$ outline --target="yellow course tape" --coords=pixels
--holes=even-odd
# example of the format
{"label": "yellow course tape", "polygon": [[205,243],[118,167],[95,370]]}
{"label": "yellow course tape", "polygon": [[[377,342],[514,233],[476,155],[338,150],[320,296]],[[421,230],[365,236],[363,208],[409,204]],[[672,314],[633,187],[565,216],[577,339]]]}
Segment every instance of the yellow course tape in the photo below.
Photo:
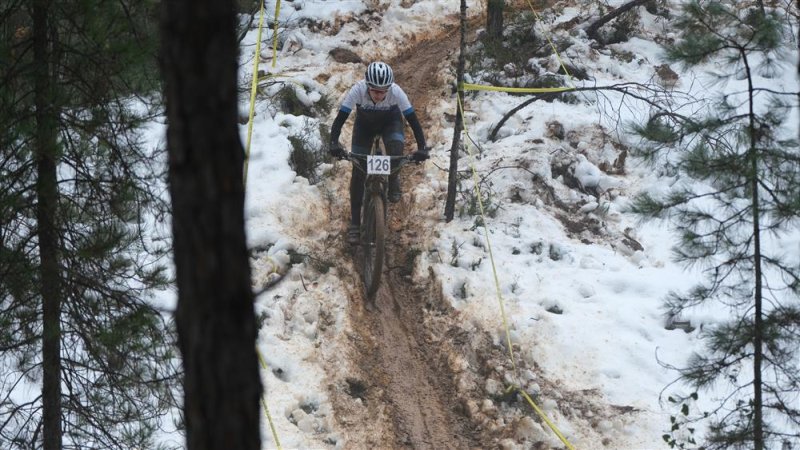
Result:
{"label": "yellow course tape", "polygon": [[255,59],[252,79],[251,90],[249,114],[248,127],[245,148],[244,173],[243,177],[245,190],[247,186],[247,178],[251,139],[252,135],[254,111],[258,80],[258,68],[260,57],[260,52],[261,40],[264,18],[264,1],[262,0],[261,4],[259,24],[255,54]]}
{"label": "yellow course tape", "polygon": [[551,422],[544,412],[539,408],[528,394],[523,390],[517,387],[518,392],[525,398],[532,407],[548,426],[558,437],[567,448],[571,450],[575,450],[575,447],[570,444],[564,436],[559,430],[553,422]]}
{"label": "yellow course tape", "polygon": [[[502,321],[506,336],[506,341],[512,365],[513,372],[516,377],[517,371],[510,334],[510,330],[505,310],[498,276],[495,262],[493,255],[490,237],[479,185],[479,180],[472,153],[467,142],[465,140],[464,145],[469,157],[470,165],[481,217],[495,284],[496,293],[501,313]],[[528,402],[539,416],[558,437],[565,446],[570,450],[575,450],[575,447],[571,445],[557,427],[535,403],[529,395],[522,389],[514,384],[513,388],[517,390]],[[458,106],[463,118],[464,110],[460,94],[457,94]],[[466,123],[464,123],[464,133],[471,139],[467,130]]]}
{"label": "yellow course tape", "polygon": [[[248,129],[245,151],[243,182],[245,189],[247,185],[247,175],[253,124],[253,119],[258,80],[258,68],[260,57],[260,48],[262,32],[264,20],[264,0],[262,0],[261,4],[259,26],[258,30],[253,73],[251,89]],[[266,393],[261,397],[261,403],[268,420],[273,437],[278,449],[282,450],[280,443],[266,400]],[[258,358],[261,365],[264,370],[269,370],[258,348],[256,348]],[[275,265],[270,259],[270,263]]]}
{"label": "yellow course tape", "polygon": [[287,72],[280,72],[276,73],[266,73],[263,75],[258,77],[258,81],[260,82],[272,78],[278,78],[287,76]]}
{"label": "yellow course tape", "polygon": [[[567,87],[545,88],[525,88],[503,87],[465,83],[461,85],[463,90],[470,91],[490,91],[516,93],[527,93],[531,94],[540,93],[553,93],[570,91],[575,89],[571,75],[564,63],[555,45],[550,38],[549,34],[545,32],[544,34],[555,55],[560,65],[567,77],[571,86]],[[536,24],[542,24],[541,18],[529,0],[527,2],[536,18]]]}
{"label": "yellow course tape", "polygon": [[[501,292],[500,285],[493,256],[486,218],[479,185],[479,180],[475,166],[472,153],[465,141],[465,146],[470,159],[470,168],[472,169],[473,181],[475,185],[476,195],[482,220],[487,247],[492,267],[493,274],[498,302],[500,307],[502,320],[506,334],[506,338],[512,365],[513,371],[516,375],[517,370],[510,336],[510,333]],[[460,96],[458,96],[459,108],[463,117],[464,111]],[[464,130],[467,134],[466,124],[464,124]]]}
{"label": "yellow course tape", "polygon": [[491,91],[517,93],[550,93],[570,91],[576,89],[573,87],[537,88],[525,88],[503,87],[465,83],[462,84],[463,90],[470,91]]}
{"label": "yellow course tape", "polygon": [[[277,447],[279,450],[283,450],[282,449],[275,427],[265,399],[266,398],[262,397],[261,402],[264,410],[267,417],[270,428]],[[256,349],[259,361],[261,365],[264,370],[268,370],[268,367],[262,356],[260,352]]]}
{"label": "yellow course tape", "polygon": [[[546,38],[558,60],[560,65],[569,79],[571,84],[572,77],[564,64],[562,59],[556,47],[550,38],[549,34],[544,33]],[[528,5],[536,18],[536,22],[540,25],[542,22],[541,18],[529,0],[527,0]]]}
{"label": "yellow course tape", "polygon": [[273,50],[272,67],[274,68],[276,67],[277,55],[278,31],[279,18],[280,10],[280,0],[277,0],[276,4],[276,8],[274,17],[273,38]]}
{"label": "yellow course tape", "polygon": [[[264,21],[264,0],[261,0],[260,15],[255,55],[256,55],[254,65],[251,89],[250,107],[249,114],[248,129],[245,147],[244,176],[244,186],[246,187],[252,133],[255,102],[258,82],[271,77],[277,77],[282,75],[282,73],[276,74],[270,74],[260,77],[258,75],[258,68],[260,60],[260,54],[261,40]],[[274,19],[273,38],[273,50],[272,67],[276,67],[278,35],[277,33],[279,21],[280,5],[280,0],[277,0]]]}

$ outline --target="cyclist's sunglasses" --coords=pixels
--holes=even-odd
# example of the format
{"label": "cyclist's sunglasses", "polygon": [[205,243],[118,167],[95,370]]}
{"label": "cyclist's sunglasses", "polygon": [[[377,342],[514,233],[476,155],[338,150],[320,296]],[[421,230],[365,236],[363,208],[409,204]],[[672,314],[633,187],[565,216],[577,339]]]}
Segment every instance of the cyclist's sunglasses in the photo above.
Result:
{"label": "cyclist's sunglasses", "polygon": [[388,92],[389,88],[379,88],[371,86],[368,86],[368,89],[371,91],[380,93],[384,93]]}

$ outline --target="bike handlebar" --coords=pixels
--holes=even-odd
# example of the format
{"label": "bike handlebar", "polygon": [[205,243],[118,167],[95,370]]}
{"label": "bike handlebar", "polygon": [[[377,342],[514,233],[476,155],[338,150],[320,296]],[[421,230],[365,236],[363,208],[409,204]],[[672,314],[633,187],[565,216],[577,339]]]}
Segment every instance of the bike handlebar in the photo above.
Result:
{"label": "bike handlebar", "polygon": [[[363,163],[365,164],[367,157],[372,155],[366,154],[360,154],[351,152],[347,152],[344,156],[337,158],[340,160],[347,160],[353,163],[353,167],[365,173],[366,173],[366,168],[357,163]],[[399,171],[402,167],[413,161],[412,155],[408,155],[395,156],[389,155],[385,155],[389,157],[391,162],[396,163],[391,169],[391,173],[393,174]],[[421,165],[421,162],[416,163]]]}
{"label": "bike handlebar", "polygon": [[[351,152],[347,152],[345,155],[339,158],[341,160],[349,160],[351,161],[366,160],[367,157],[372,155],[364,154],[360,154]],[[412,161],[411,155],[403,155],[397,156],[387,155],[391,161]]]}
{"label": "bike handlebar", "polygon": [[[409,154],[407,155],[394,156],[390,155],[384,155],[389,157],[391,162],[397,163],[396,167],[392,170],[397,170],[405,164],[413,161],[412,155]],[[367,158],[372,155],[366,154],[362,154],[350,152],[345,153],[347,154],[337,159],[343,160],[347,160],[354,163],[359,162],[365,162]]]}

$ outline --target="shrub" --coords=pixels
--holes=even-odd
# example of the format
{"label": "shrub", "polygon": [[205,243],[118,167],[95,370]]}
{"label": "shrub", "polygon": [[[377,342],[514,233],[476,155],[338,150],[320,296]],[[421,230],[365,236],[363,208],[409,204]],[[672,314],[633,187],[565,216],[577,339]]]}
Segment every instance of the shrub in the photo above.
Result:
{"label": "shrub", "polygon": [[298,96],[297,89],[304,89],[304,87],[291,84],[284,83],[284,85],[278,92],[273,101],[283,113],[299,116],[318,117],[326,117],[332,108],[332,102],[329,96],[322,94],[319,100],[309,105],[303,102]]}
{"label": "shrub", "polygon": [[325,148],[321,143],[327,141],[320,139],[323,132],[327,131],[327,127],[321,126],[315,129],[312,121],[307,119],[304,126],[300,132],[292,135],[288,138],[292,147],[289,162],[290,167],[300,176],[304,177],[308,180],[310,184],[315,184],[320,181],[320,176],[318,172],[319,167],[324,163],[329,162],[330,158]]}

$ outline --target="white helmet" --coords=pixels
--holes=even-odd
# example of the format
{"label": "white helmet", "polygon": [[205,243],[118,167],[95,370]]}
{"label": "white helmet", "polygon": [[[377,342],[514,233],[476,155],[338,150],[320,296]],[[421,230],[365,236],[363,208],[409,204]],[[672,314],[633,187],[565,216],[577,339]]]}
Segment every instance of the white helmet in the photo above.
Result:
{"label": "white helmet", "polygon": [[383,89],[387,89],[393,84],[394,80],[393,72],[389,65],[383,62],[374,62],[368,65],[365,75],[367,85],[372,88]]}

